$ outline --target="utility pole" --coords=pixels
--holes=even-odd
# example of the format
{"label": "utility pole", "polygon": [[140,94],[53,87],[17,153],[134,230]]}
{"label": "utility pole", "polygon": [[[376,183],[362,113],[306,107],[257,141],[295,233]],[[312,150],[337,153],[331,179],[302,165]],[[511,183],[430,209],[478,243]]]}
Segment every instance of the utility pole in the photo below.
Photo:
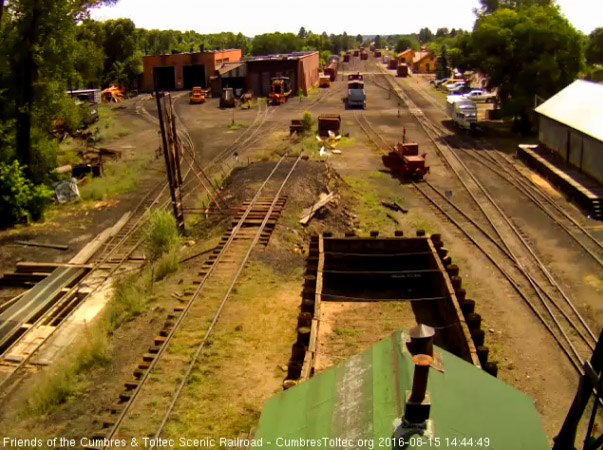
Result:
{"label": "utility pole", "polygon": [[184,218],[181,194],[181,185],[178,173],[179,160],[175,156],[175,152],[171,150],[169,143],[168,134],[171,129],[175,130],[175,124],[173,128],[168,128],[165,123],[164,108],[163,110],[161,99],[165,97],[165,93],[159,91],[159,85],[156,71],[154,75],[155,93],[161,134],[167,175],[171,198],[173,213],[176,220],[177,226],[181,233],[185,234]]}

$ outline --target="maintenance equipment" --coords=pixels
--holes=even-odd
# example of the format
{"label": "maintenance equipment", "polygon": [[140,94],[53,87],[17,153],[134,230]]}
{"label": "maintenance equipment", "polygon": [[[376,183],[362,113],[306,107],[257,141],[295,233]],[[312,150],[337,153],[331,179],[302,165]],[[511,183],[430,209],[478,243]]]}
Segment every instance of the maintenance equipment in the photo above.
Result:
{"label": "maintenance equipment", "polygon": [[206,97],[207,91],[204,90],[200,87],[193,87],[189,98],[189,103],[192,104],[198,104],[203,103],[206,101]]}
{"label": "maintenance equipment", "polygon": [[228,87],[224,88],[223,87],[222,93],[219,104],[220,108],[226,108],[235,107],[235,98],[233,88]]}
{"label": "maintenance equipment", "polygon": [[269,95],[269,100],[270,104],[278,104],[285,103],[292,91],[291,90],[289,81],[290,81],[289,77],[272,77],[271,91]]}
{"label": "maintenance equipment", "polygon": [[420,180],[429,171],[429,167],[425,165],[425,154],[419,155],[417,143],[404,143],[398,142],[388,154],[382,156],[383,164],[394,174],[401,175],[405,178],[416,180]]}

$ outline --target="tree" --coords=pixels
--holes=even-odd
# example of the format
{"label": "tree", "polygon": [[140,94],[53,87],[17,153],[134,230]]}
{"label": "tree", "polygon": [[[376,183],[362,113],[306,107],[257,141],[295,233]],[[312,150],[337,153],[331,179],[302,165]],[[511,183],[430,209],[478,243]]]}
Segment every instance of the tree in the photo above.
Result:
{"label": "tree", "polygon": [[10,74],[2,77],[2,87],[8,87],[9,91],[4,99],[7,106],[3,120],[14,121],[15,132],[14,137],[15,155],[25,168],[26,176],[38,184],[46,175],[48,166],[53,164],[52,147],[47,134],[60,102],[59,94],[66,88],[68,81],[74,77],[73,52],[76,22],[85,18],[87,8],[100,4],[100,1],[78,0],[58,0],[54,1],[30,0],[7,0],[3,2],[2,29],[2,57],[10,70]]}
{"label": "tree", "polygon": [[446,46],[442,45],[439,56],[436,62],[436,69],[435,67],[436,74],[436,79],[440,79],[448,77],[450,74],[450,70],[448,66]]}
{"label": "tree", "polygon": [[397,42],[395,47],[395,51],[398,53],[405,51],[406,49],[411,48],[416,49],[417,47],[417,42],[412,40],[411,38],[405,37],[400,37]]}
{"label": "tree", "polygon": [[482,7],[479,13],[482,14],[490,14],[499,9],[517,9],[521,7],[542,6],[546,7],[555,5],[553,0],[480,0]]}
{"label": "tree", "polygon": [[381,39],[380,35],[376,35],[374,39],[374,45],[376,49],[380,49],[382,47],[381,43]]}
{"label": "tree", "polygon": [[299,31],[298,33],[298,37],[301,39],[305,39],[307,37],[307,33],[304,27],[302,26]]}
{"label": "tree", "polygon": [[449,32],[448,28],[444,27],[442,28],[438,28],[436,32],[436,37],[440,38],[449,36]]}
{"label": "tree", "polygon": [[358,34],[356,37],[356,41],[357,43],[361,43],[363,42],[363,38],[361,34]]}
{"label": "tree", "polygon": [[603,27],[599,27],[592,31],[588,37],[588,42],[586,48],[586,59],[589,64],[603,64]]}
{"label": "tree", "polygon": [[426,27],[421,29],[420,30],[418,34],[418,39],[421,44],[424,44],[433,40],[433,34],[429,28]]}
{"label": "tree", "polygon": [[489,15],[478,17],[472,37],[472,56],[475,67],[488,77],[488,88],[498,88],[498,96],[504,114],[520,118],[525,130],[532,109],[535,95],[548,98],[573,81],[581,68],[583,56],[580,35],[555,7],[533,6],[516,10],[500,9]]}

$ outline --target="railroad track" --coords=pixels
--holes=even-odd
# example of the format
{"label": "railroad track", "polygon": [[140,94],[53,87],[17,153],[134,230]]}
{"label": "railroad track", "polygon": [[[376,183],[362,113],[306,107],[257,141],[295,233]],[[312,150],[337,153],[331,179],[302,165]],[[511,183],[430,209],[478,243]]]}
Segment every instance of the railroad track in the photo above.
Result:
{"label": "railroad track", "polygon": [[[421,184],[413,183],[414,188],[440,213],[447,217],[472,242],[476,245],[510,283],[513,288],[532,310],[552,336],[577,371],[582,374],[584,362],[594,347],[596,339],[586,322],[574,306],[573,302],[534,251],[525,237],[453,149],[446,141],[443,133],[422,114],[412,113],[418,109],[406,95],[394,86],[392,80],[387,80],[392,84],[390,88],[408,105],[409,109],[436,147],[440,156],[453,172],[481,214],[476,217],[474,212],[465,211],[451,201],[434,186],[427,182]],[[383,151],[388,151],[387,143],[374,137],[379,133],[364,130],[368,137]],[[357,120],[362,128],[373,128],[365,117]]]}
{"label": "railroad track", "polygon": [[[126,439],[143,436],[160,437],[165,426],[170,420],[183,412],[178,409],[178,400],[186,391],[186,386],[192,372],[203,360],[202,353],[239,278],[251,253],[258,243],[266,242],[269,233],[284,205],[283,189],[301,159],[301,155],[292,162],[286,162],[286,154],[278,162],[250,201],[244,204],[232,226],[222,239],[220,247],[216,249],[199,273],[201,278],[187,297],[168,319],[164,328],[134,374],[134,379],[124,385],[126,389],[120,397],[120,403],[111,409],[112,415],[103,421],[105,428],[92,436],[92,442],[104,439]],[[149,413],[149,402],[153,402],[152,413]],[[104,444],[89,448],[105,448]]]}
{"label": "railroad track", "polygon": [[[144,183],[143,190],[145,194],[135,207],[120,231],[113,236],[106,242],[90,257],[91,269],[65,292],[61,299],[50,309],[29,326],[29,330],[33,330],[43,327],[50,327],[50,331],[44,334],[43,339],[39,339],[36,344],[26,356],[18,362],[13,362],[2,360],[4,378],[0,379],[0,392],[2,396],[8,395],[17,384],[17,377],[29,367],[30,361],[34,360],[38,353],[64,322],[76,312],[78,306],[103,286],[105,282],[121,269],[128,263],[140,265],[145,258],[136,257],[136,261],[132,261],[133,255],[144,241],[144,227],[148,220],[147,210],[154,207],[167,208],[171,200],[167,190],[168,185],[166,181],[149,180]],[[185,129],[179,133],[184,142],[183,146],[187,151],[182,160],[190,163],[190,159],[194,158],[194,144]],[[29,333],[24,333],[16,339],[6,350],[3,354],[8,354],[22,342],[26,339]],[[191,167],[183,175],[184,180],[188,183],[192,173]],[[80,294],[80,290],[83,286],[87,286],[85,294]],[[159,122],[149,115],[155,125]]]}

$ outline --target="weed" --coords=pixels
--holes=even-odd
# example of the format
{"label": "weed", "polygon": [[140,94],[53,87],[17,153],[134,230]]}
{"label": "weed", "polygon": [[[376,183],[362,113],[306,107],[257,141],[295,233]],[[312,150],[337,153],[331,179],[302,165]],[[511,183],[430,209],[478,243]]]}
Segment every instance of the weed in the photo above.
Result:
{"label": "weed", "polygon": [[237,130],[245,126],[244,124],[235,121],[235,122],[230,123],[228,126],[229,129],[233,131]]}
{"label": "weed", "polygon": [[305,132],[309,132],[312,128],[313,122],[314,122],[311,115],[309,111],[304,111],[302,118],[302,122],[303,128]]}
{"label": "weed", "polygon": [[176,250],[180,244],[180,238],[175,219],[172,214],[164,210],[159,209],[155,209],[148,212],[149,216],[149,221],[145,231],[146,244],[148,255],[151,261],[155,261],[164,254]]}
{"label": "weed", "polygon": [[140,276],[140,274],[132,274],[118,279],[114,284],[114,292],[113,297],[107,312],[107,319],[109,331],[118,328],[122,323],[139,314],[143,311],[148,301],[148,288],[150,284],[148,280],[148,276]]}
{"label": "weed", "polygon": [[161,257],[154,266],[153,275],[155,281],[159,281],[166,277],[169,274],[175,272],[178,268],[179,256],[177,251],[173,250],[165,254]]}

